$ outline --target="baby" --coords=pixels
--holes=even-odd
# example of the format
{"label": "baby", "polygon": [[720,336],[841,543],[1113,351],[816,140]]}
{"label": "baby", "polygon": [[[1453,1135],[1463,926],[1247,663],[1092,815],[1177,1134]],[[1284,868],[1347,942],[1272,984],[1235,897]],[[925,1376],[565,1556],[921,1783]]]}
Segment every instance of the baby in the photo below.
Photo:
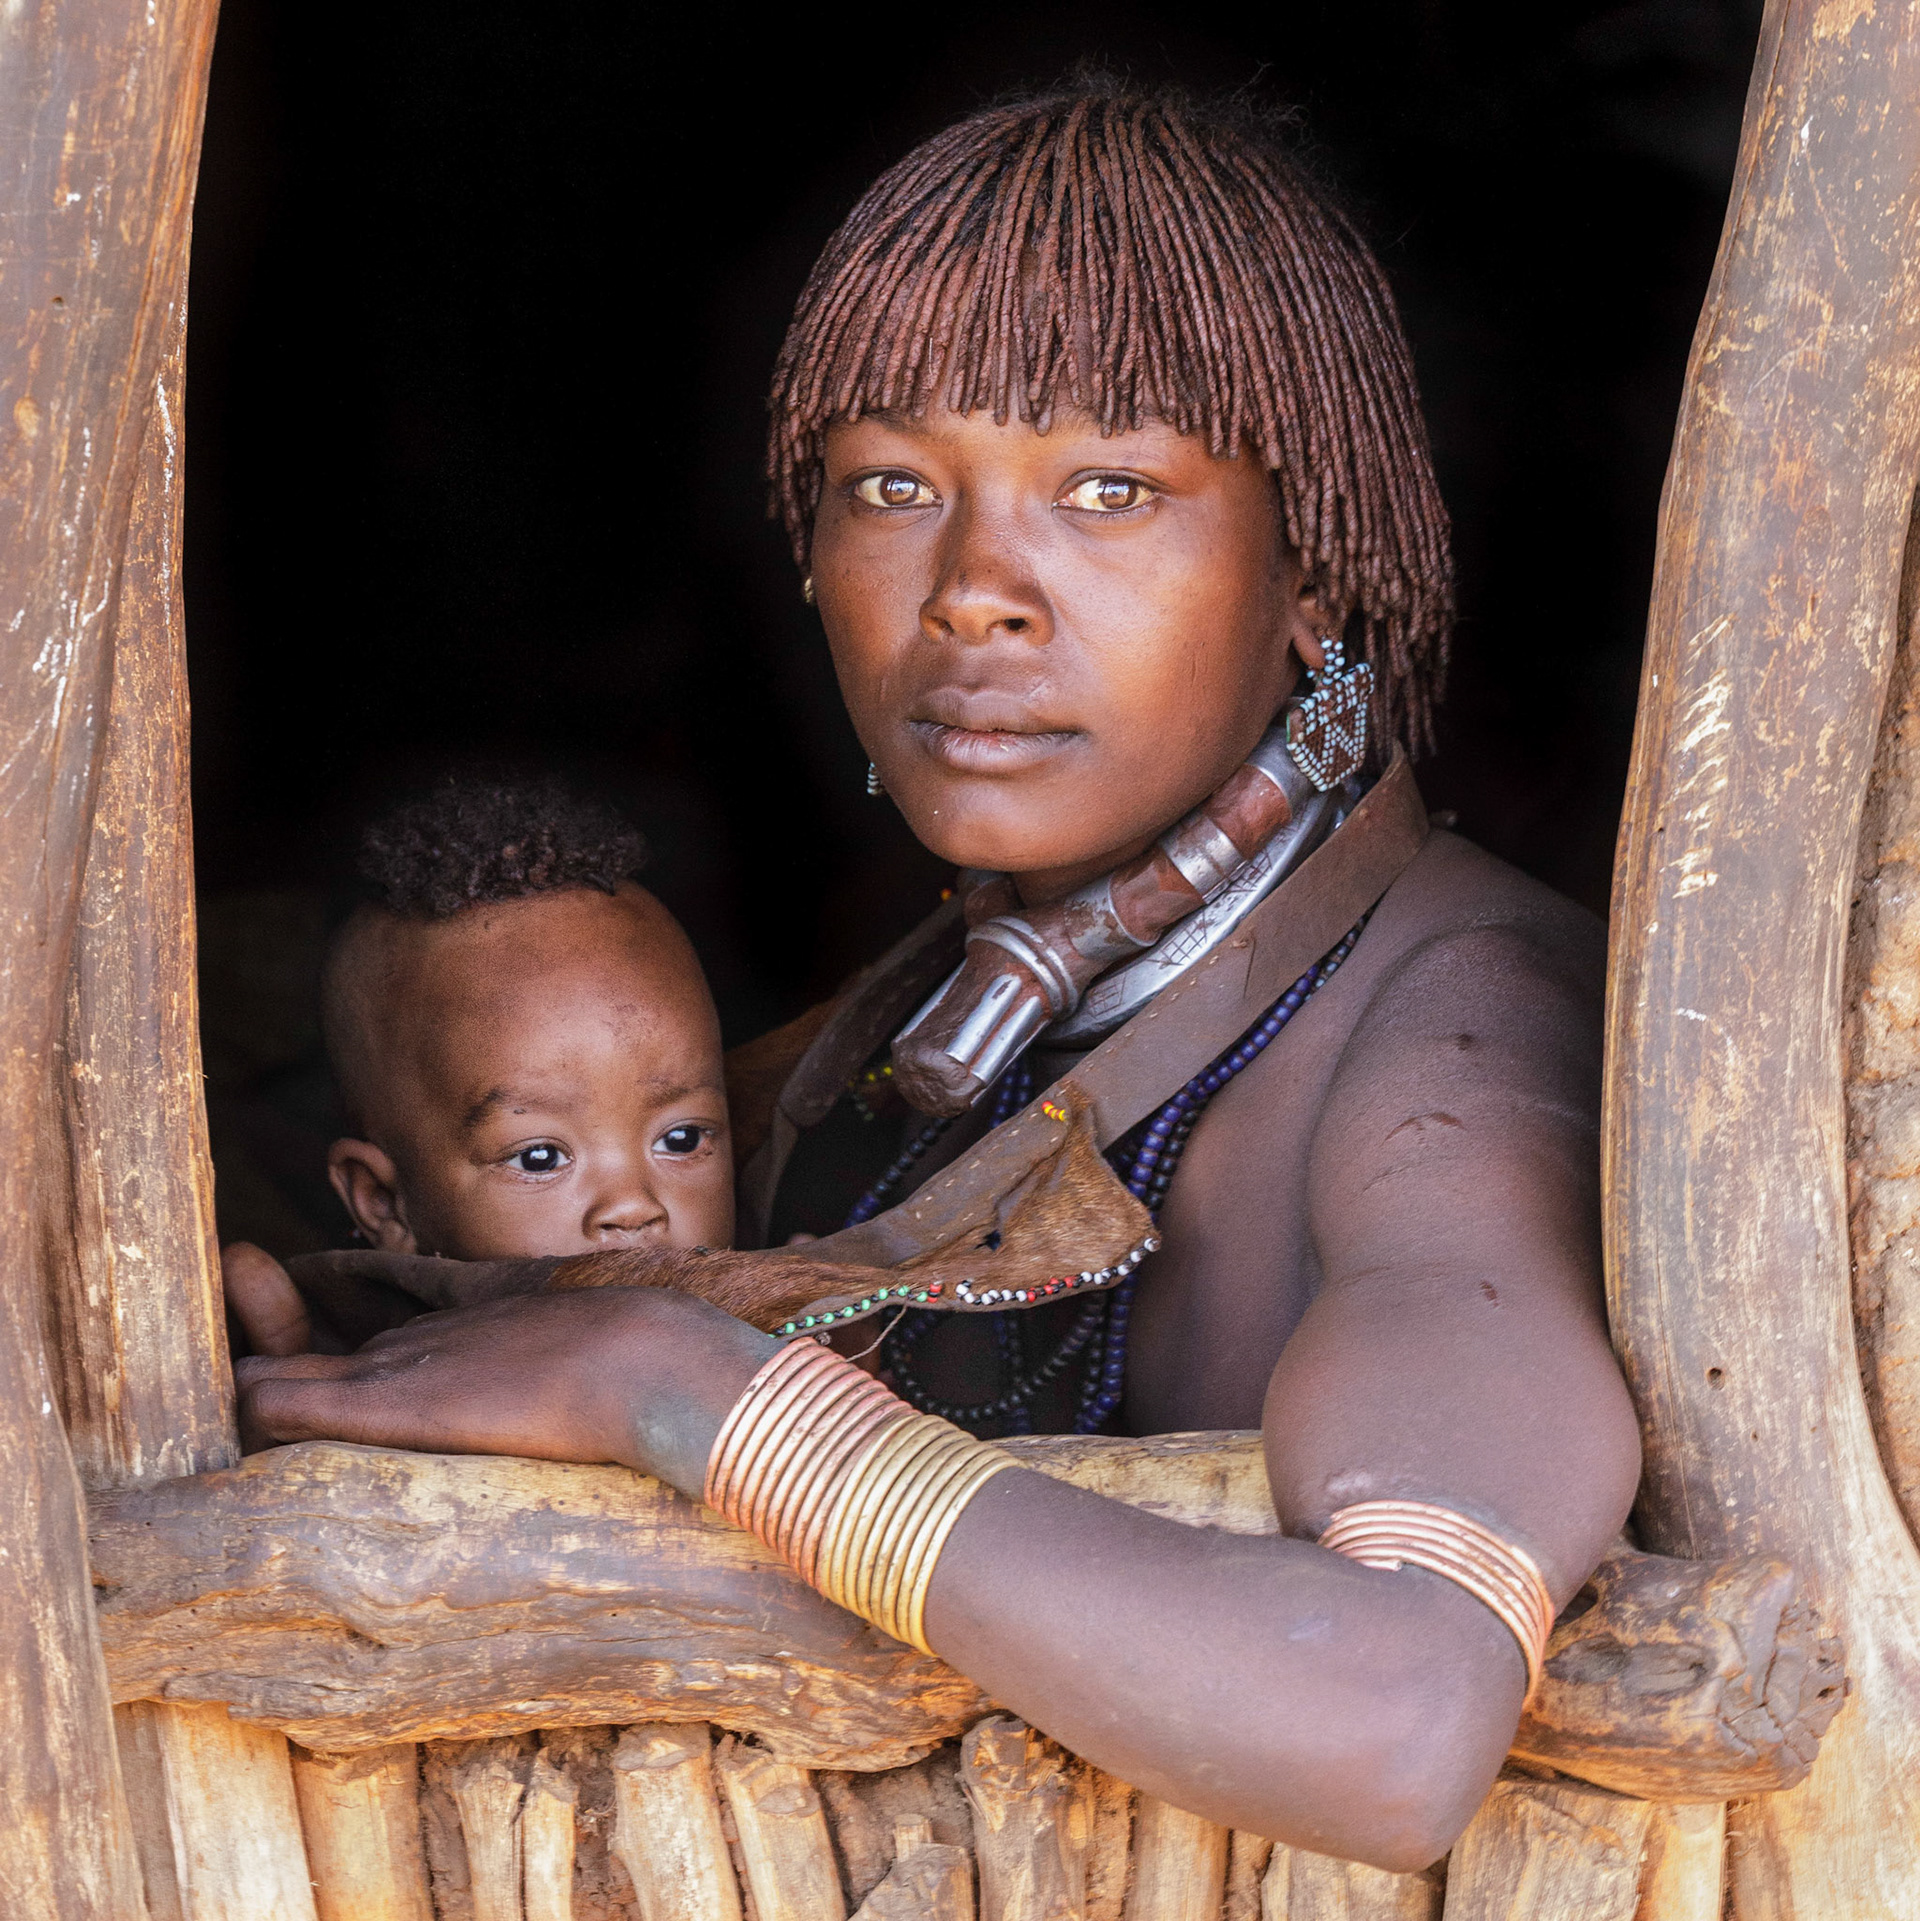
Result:
{"label": "baby", "polygon": [[[353,1131],[329,1149],[329,1177],[363,1239],[380,1250],[478,1260],[642,1247],[727,1247],[733,1232],[733,1183],[718,1018],[699,963],[678,922],[633,877],[646,860],[643,838],[612,811],[551,786],[451,785],[386,817],[367,834],[360,868],[370,892],[332,941],[322,985],[327,1046]],[[223,1255],[229,1304],[255,1352],[297,1352],[310,1331],[285,1271],[262,1250],[238,1242]]]}

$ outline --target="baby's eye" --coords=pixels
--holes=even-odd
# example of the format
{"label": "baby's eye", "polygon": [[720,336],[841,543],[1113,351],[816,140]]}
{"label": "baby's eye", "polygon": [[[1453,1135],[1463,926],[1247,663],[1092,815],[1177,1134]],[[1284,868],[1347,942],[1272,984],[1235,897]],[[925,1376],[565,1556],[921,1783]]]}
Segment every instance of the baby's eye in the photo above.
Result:
{"label": "baby's eye", "polygon": [[569,1158],[563,1148],[552,1142],[539,1142],[519,1149],[508,1157],[508,1164],[529,1175],[548,1175],[556,1172],[568,1164]]}
{"label": "baby's eye", "polygon": [[688,1156],[699,1150],[708,1138],[709,1130],[696,1124],[683,1124],[667,1130],[655,1143],[656,1149],[670,1156]]}
{"label": "baby's eye", "polygon": [[1140,506],[1153,496],[1156,490],[1143,480],[1125,474],[1101,474],[1088,477],[1074,484],[1061,498],[1059,504],[1078,510],[1100,513],[1118,513]]}
{"label": "baby's eye", "polygon": [[937,495],[930,485],[913,474],[902,471],[889,471],[860,477],[853,485],[853,494],[864,504],[878,508],[899,509],[928,506],[937,503]]}

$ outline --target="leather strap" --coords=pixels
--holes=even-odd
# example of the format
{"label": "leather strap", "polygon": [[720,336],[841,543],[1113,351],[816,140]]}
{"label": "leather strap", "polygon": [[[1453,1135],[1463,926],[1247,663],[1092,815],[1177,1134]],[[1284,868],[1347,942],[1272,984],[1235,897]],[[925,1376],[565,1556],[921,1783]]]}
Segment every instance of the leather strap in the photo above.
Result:
{"label": "leather strap", "polygon": [[[1427,813],[1405,755],[1400,752],[1345,823],[1241,923],[1241,928],[1017,1115],[988,1133],[973,1149],[885,1213],[806,1246],[810,1259],[889,1268],[947,1244],[978,1212],[982,1194],[1011,1192],[1062,1140],[1061,1122],[1043,1110],[1067,1089],[1090,1109],[1097,1143],[1109,1146],[1220,1054],[1376,904],[1412,861],[1429,832]],[[794,1074],[812,1093],[826,1083],[826,1033]],[[798,1132],[784,1095],[775,1131],[781,1166]],[[925,968],[933,926],[927,922],[894,951],[911,951]],[[868,978],[890,1006],[901,998],[877,967]],[[756,1168],[769,1203],[779,1171]],[[850,1008],[847,1031],[871,1032],[871,1017],[855,1019]]]}

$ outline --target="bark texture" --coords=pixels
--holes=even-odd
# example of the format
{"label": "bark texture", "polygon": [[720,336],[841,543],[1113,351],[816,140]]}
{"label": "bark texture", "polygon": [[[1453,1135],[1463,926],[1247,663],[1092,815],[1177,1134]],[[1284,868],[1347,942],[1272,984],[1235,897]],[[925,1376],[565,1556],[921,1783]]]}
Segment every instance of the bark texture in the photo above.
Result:
{"label": "bark texture", "polygon": [[[831,1607],[749,1537],[660,1486],[620,1470],[480,1457],[433,1457],[314,1442],[253,1457],[237,1469],[97,1498],[92,1536],[101,1625],[118,1699],[217,1700],[312,1747],[339,1751],[409,1739],[479,1736],[642,1719],[704,1719],[759,1738],[776,1757],[806,1767],[871,1770],[902,1766],[968,1729],[991,1705],[969,1681]],[[1802,1777],[1843,1684],[1789,1571],[1770,1559],[1705,1568],[1620,1550],[1595,1579],[1591,1606],[1556,1631],[1544,1683],[1521,1730],[1520,1749],[1562,1770],[1660,1799],[1762,1792]],[[1263,1533],[1275,1527],[1256,1439],[1215,1435],[1137,1441],[1030,1438],[1019,1445],[1035,1466],[1186,1523]]]}
{"label": "bark texture", "polygon": [[135,610],[122,606],[125,564],[143,448],[165,443],[156,403],[162,358],[177,329],[214,6],[207,0],[31,0],[0,15],[0,236],[0,421],[5,428],[0,512],[0,1252],[0,1663],[10,1683],[0,1694],[0,1912],[123,1920],[142,1911],[139,1869],[90,1611],[78,1490],[45,1355],[35,1185],[53,1046],[61,1024],[117,664]]}

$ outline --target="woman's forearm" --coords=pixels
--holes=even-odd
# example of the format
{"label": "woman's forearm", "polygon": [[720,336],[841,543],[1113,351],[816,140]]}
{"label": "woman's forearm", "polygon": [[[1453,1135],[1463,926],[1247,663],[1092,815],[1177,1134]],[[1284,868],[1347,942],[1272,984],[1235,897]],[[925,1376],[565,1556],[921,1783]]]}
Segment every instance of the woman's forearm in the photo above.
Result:
{"label": "woman's forearm", "polygon": [[927,1613],[928,1638],[945,1659],[1052,1737],[1138,1787],[1219,1821],[1312,1849],[1403,1870],[1442,1855],[1496,1777],[1519,1714],[1526,1669],[1513,1635],[1480,1603],[1445,1580],[1419,1571],[1375,1572],[1303,1542],[1187,1528],[1026,1471],[993,1479],[961,1517],[934,1576]]}

